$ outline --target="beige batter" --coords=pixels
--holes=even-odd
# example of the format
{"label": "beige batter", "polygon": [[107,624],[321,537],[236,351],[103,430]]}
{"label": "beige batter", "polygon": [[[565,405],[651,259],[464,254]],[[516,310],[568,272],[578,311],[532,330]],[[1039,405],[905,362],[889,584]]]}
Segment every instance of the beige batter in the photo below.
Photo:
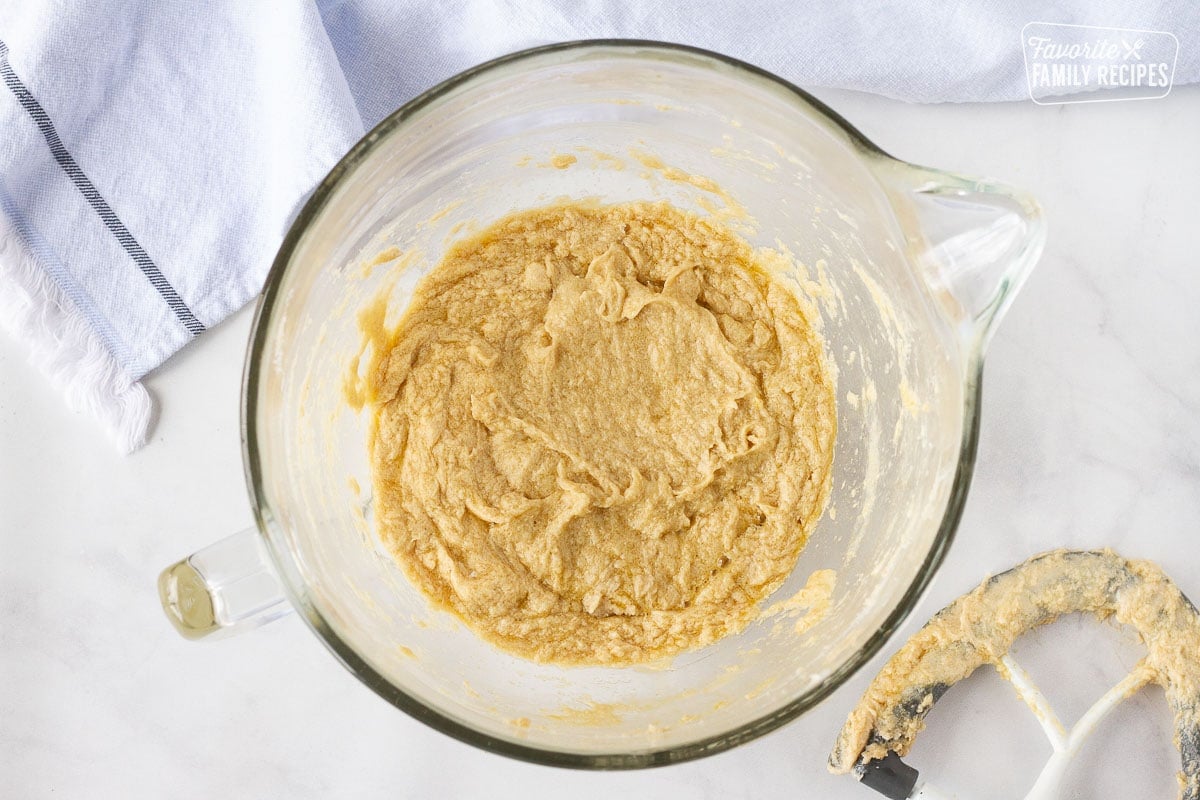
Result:
{"label": "beige batter", "polygon": [[396,330],[373,336],[381,356],[367,379],[366,399],[376,415],[371,450],[378,525],[384,541],[416,585],[480,634],[508,651],[543,662],[609,664],[639,662],[705,645],[743,627],[790,572],[826,501],[835,432],[835,404],[821,344],[793,295],[758,267],[749,244],[715,224],[663,204],[592,205],[570,204],[517,213],[454,247],[420,285]]}

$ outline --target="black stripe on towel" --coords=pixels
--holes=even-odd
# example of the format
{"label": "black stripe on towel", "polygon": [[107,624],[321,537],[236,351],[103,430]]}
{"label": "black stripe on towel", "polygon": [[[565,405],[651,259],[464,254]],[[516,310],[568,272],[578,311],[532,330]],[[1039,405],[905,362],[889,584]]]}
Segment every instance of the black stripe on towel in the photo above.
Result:
{"label": "black stripe on towel", "polygon": [[40,130],[55,160],[150,283],[168,305],[181,324],[194,336],[204,331],[205,327],[195,316],[144,249],[129,231],[79,166],[62,142],[49,116],[12,70],[8,57],[8,46],[0,39],[0,76]]}

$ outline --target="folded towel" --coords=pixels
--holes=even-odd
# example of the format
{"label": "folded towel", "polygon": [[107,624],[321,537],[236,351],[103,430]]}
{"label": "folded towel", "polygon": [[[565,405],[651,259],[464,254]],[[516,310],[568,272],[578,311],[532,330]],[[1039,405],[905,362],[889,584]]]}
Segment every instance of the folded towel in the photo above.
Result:
{"label": "folded towel", "polygon": [[805,4],[719,0],[575,3],[570,0],[474,0],[438,4],[368,0],[171,3],[112,0],[0,0],[0,299],[0,325],[28,345],[32,361],[61,389],[71,405],[94,414],[125,452],[143,444],[152,413],[141,377],[257,294],[288,223],[307,194],[362,133],[412,96],[474,63],[514,50],[561,39],[631,37],[684,42],[741,57],[803,85],[846,87],[919,102],[1028,99],[1020,30],[1035,20],[1184,32],[1174,83],[1200,80],[1200,5],[1186,0],[1158,3],[1011,0],[974,6],[921,4],[887,10],[828,0]]}

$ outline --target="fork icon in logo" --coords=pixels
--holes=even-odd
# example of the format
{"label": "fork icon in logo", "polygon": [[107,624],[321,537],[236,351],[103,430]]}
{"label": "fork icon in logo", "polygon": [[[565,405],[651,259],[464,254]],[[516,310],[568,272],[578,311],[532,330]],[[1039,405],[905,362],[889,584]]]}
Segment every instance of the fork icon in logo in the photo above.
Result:
{"label": "fork icon in logo", "polygon": [[1123,59],[1127,61],[1132,57],[1140,61],[1142,58],[1140,50],[1144,44],[1144,39],[1137,39],[1132,45],[1124,39],[1121,43],[1125,49]]}

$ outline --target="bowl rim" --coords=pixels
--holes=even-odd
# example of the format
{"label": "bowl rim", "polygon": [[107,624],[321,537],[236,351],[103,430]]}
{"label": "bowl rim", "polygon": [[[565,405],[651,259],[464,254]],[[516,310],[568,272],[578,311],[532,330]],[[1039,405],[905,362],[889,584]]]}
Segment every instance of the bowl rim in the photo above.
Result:
{"label": "bowl rim", "polygon": [[493,736],[434,709],[415,696],[393,685],[339,636],[309,598],[290,551],[272,538],[270,500],[265,490],[257,434],[256,408],[262,383],[260,375],[270,321],[279,299],[282,280],[302,237],[344,179],[386,137],[441,97],[495,70],[548,55],[590,50],[625,51],[631,57],[638,51],[663,57],[685,55],[709,62],[710,68],[729,68],[744,77],[770,84],[833,125],[864,158],[898,161],[877,146],[839,114],[801,88],[768,71],[732,57],[690,45],[639,39],[587,39],[545,45],[514,52],[469,68],[408,101],[372,128],[339,160],[304,203],[285,236],[270,269],[256,307],[243,374],[241,429],[244,469],[256,524],[286,595],[305,621],[343,666],[379,696],[417,720],[460,741],[486,751],[541,765],[598,770],[633,769],[684,762],[725,751],[778,729],[823,701],[877,654],[914,609],[947,554],[961,519],[975,463],[978,440],[982,358],[978,351],[967,354],[961,446],[943,519],[927,554],[902,597],[878,629],[847,660],[816,685],[786,703],[728,731],[674,746],[638,750],[590,753],[557,750]]}

